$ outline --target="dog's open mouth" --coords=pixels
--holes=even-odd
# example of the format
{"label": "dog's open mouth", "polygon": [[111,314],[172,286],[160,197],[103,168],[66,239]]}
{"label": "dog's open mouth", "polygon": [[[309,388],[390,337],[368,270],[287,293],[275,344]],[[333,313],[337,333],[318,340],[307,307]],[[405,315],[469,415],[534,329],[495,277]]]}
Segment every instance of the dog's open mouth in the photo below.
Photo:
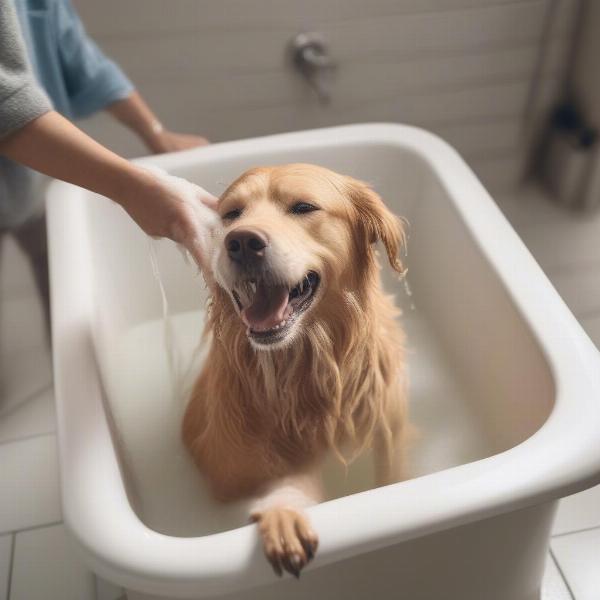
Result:
{"label": "dog's open mouth", "polygon": [[283,339],[298,316],[308,308],[320,283],[320,277],[315,271],[308,271],[301,281],[292,287],[284,284],[271,284],[262,280],[253,279],[245,281],[232,290],[232,294],[240,311],[240,315],[247,328],[247,335],[256,342],[264,344],[274,343]]}

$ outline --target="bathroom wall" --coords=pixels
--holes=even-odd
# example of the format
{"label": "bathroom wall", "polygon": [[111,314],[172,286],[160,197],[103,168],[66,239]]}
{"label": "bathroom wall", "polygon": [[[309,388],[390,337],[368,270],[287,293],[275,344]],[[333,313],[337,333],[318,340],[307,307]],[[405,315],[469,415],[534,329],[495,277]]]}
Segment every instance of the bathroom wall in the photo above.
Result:
{"label": "bathroom wall", "polygon": [[[517,179],[523,159],[522,124],[533,122],[555,94],[563,76],[563,68],[574,22],[577,0],[557,0],[555,13],[548,29],[547,44],[540,44],[552,0],[252,0],[102,0],[73,0],[89,30],[106,52],[121,64],[169,128],[197,131],[216,141],[333,124],[382,120],[410,123],[426,127],[445,137],[461,151],[492,191],[503,190]],[[293,35],[304,30],[318,30],[326,36],[340,65],[331,105],[320,107],[308,88],[286,63],[285,46]],[[102,141],[131,156],[143,153],[143,147],[103,115],[86,122],[83,127]]]}

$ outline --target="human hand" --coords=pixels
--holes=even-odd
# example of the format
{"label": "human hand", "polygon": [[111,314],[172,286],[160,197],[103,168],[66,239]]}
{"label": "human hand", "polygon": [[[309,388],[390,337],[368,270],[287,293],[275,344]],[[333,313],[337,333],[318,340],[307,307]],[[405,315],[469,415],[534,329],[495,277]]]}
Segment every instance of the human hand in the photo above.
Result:
{"label": "human hand", "polygon": [[210,274],[209,264],[213,233],[222,225],[215,210],[218,200],[205,190],[185,180],[171,176],[159,169],[142,168],[113,153],[90,138],[55,111],[49,111],[0,141],[0,153],[11,159],[48,175],[85,188],[113,200],[122,206],[140,227],[149,235],[157,237],[168,237],[186,248],[206,275]]}
{"label": "human hand", "polygon": [[204,146],[210,143],[207,138],[200,136],[173,132],[165,129],[161,129],[146,139],[146,144],[150,151],[156,154],[184,150]]}
{"label": "human hand", "polygon": [[130,95],[107,106],[107,110],[117,119],[135,132],[144,142],[147,148],[154,154],[184,150],[202,146],[209,144],[209,140],[204,137],[193,135],[172,132],[164,127],[139,93],[134,90]]}
{"label": "human hand", "polygon": [[153,167],[136,168],[140,184],[131,189],[117,201],[144,231],[152,237],[166,237],[185,247],[205,274],[209,274],[211,240],[212,234],[220,224],[220,220],[215,210],[218,202],[217,198],[202,188],[184,179],[170,175],[160,169]]}

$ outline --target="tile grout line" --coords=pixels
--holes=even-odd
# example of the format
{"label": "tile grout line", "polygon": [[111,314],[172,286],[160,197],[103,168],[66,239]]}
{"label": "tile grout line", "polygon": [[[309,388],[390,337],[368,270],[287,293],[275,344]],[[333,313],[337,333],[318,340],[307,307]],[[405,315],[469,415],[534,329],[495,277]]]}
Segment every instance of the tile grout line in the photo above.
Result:
{"label": "tile grout line", "polygon": [[10,600],[12,593],[12,575],[14,566],[14,562],[16,542],[16,534],[12,532],[11,537],[11,548],[9,560],[9,568],[7,586],[7,600]]}
{"label": "tile grout line", "polygon": [[50,380],[42,386],[35,391],[27,395],[22,399],[15,405],[11,407],[4,411],[0,412],[0,420],[10,416],[15,412],[45,392],[52,389],[54,381]]}
{"label": "tile grout line", "polygon": [[591,526],[566,532],[551,535],[551,539],[561,538],[567,536],[581,533],[598,529],[600,531],[600,524]]}
{"label": "tile grout line", "polygon": [[559,562],[550,548],[549,553],[563,581],[572,600],[576,600],[572,589],[561,567]]}
{"label": "tile grout line", "polygon": [[0,535],[4,535],[11,534],[15,536],[18,534],[33,531],[40,529],[47,528],[59,525],[64,523],[64,521],[61,517],[61,520],[31,526],[13,530],[8,530],[0,533]]}
{"label": "tile grout line", "polygon": [[38,438],[47,436],[56,435],[55,429],[50,431],[33,434],[18,438],[14,438],[6,440],[0,441],[0,448],[3,446],[18,443],[22,441],[26,441]]}

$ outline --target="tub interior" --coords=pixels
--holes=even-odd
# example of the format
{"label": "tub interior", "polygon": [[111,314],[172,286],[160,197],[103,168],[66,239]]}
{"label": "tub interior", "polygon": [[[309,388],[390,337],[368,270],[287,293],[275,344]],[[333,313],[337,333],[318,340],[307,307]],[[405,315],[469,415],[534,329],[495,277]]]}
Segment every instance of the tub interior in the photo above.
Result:
{"label": "tub interior", "polygon": [[[407,285],[398,281],[384,265],[383,282],[404,311],[401,320],[408,336],[409,396],[411,419],[420,431],[409,456],[410,477],[422,476],[497,454],[527,439],[541,427],[553,408],[554,386],[550,368],[528,326],[462,220],[454,204],[429,162],[412,149],[383,143],[331,144],[271,153],[258,150],[222,159],[199,159],[171,170],[218,194],[245,169],[259,165],[310,161],[370,182],[394,212],[409,220]],[[150,528],[172,536],[201,536],[246,524],[247,514],[244,503],[224,507],[215,505],[208,496],[201,477],[180,443],[179,432],[185,396],[203,360],[204,348],[201,342],[206,291],[194,267],[186,263],[175,246],[168,241],[150,242],[116,206],[99,197],[90,196],[86,211],[94,302],[93,337],[106,396],[105,400],[129,498],[140,519]],[[374,487],[370,456],[365,454],[346,471],[331,460],[327,468],[326,485],[330,499]],[[169,318],[165,323],[161,293],[150,262],[150,245],[155,253],[169,306]]]}

